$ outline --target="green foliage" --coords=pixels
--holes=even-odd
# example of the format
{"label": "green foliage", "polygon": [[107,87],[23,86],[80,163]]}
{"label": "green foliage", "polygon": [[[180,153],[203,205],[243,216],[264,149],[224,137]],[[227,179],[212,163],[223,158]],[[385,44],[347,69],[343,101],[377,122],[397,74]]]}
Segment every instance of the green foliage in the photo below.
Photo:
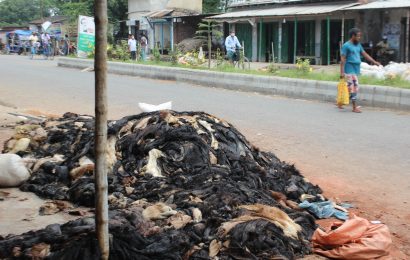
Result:
{"label": "green foliage", "polygon": [[313,71],[313,69],[310,64],[310,60],[308,59],[304,59],[298,58],[296,62],[296,66],[298,71],[304,73],[308,73]]}
{"label": "green foliage", "polygon": [[272,63],[273,64],[271,64],[267,67],[267,71],[270,73],[275,73],[279,71],[280,69],[278,66]]}
{"label": "green foliage", "polygon": [[224,60],[225,62],[224,57],[219,48],[218,48],[216,52],[216,63],[217,67],[221,66],[224,62]]}
{"label": "green foliage", "polygon": [[130,59],[130,54],[128,49],[128,45],[127,41],[123,40],[118,43],[119,44],[113,45],[109,44],[107,48],[107,55],[110,60],[118,60],[125,61]]}
{"label": "green foliage", "polygon": [[203,0],[203,13],[218,13],[226,11],[229,0]]}
{"label": "green foliage", "polygon": [[157,45],[155,45],[154,50],[153,48],[152,52],[154,59],[155,62],[158,63],[161,61],[161,54],[159,49]]}
{"label": "green foliage", "polygon": [[[94,16],[94,0],[4,0],[0,1],[0,18],[1,20],[0,25],[27,25],[30,21],[41,18],[41,10],[43,10],[43,17],[48,17],[54,15],[64,15],[69,16],[71,21],[76,21],[79,15],[83,15]],[[109,22],[112,23],[127,19],[128,5],[128,0],[108,0],[107,4],[108,12]]]}
{"label": "green foliage", "polygon": [[[0,2],[0,25],[4,26],[11,25],[27,25],[29,21],[40,18],[41,16],[41,7],[40,0],[4,0]],[[53,1],[47,0],[43,0],[43,16],[49,16],[53,10]]]}
{"label": "green foliage", "polygon": [[94,10],[90,9],[89,3],[85,2],[75,2],[71,3],[65,3],[60,6],[60,10],[63,15],[69,16],[71,21],[75,23],[79,15],[84,15],[89,16],[93,15],[93,11]]}
{"label": "green foliage", "polygon": [[208,42],[209,37],[210,37],[217,40],[221,39],[223,36],[221,25],[218,23],[207,21],[198,24],[198,29],[195,33],[196,36],[194,38],[203,40],[204,44]]}
{"label": "green foliage", "polygon": [[173,65],[177,65],[178,63],[179,58],[181,57],[181,53],[180,49],[176,46],[174,46],[174,50],[170,50],[169,53],[169,54],[171,58],[171,62]]}

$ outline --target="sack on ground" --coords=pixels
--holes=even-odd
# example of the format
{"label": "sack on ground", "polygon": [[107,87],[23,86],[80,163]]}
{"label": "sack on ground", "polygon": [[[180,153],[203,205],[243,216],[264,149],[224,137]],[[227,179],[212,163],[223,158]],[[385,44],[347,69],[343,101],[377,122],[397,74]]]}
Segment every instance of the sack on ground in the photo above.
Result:
{"label": "sack on ground", "polygon": [[353,215],[350,219],[343,223],[339,222],[332,225],[328,230],[324,231],[320,229],[316,230],[312,238],[314,253],[333,259],[360,259],[364,260],[377,259],[384,257],[383,259],[391,259],[389,255],[392,244],[391,236],[388,227],[383,224],[373,224],[367,220]]}

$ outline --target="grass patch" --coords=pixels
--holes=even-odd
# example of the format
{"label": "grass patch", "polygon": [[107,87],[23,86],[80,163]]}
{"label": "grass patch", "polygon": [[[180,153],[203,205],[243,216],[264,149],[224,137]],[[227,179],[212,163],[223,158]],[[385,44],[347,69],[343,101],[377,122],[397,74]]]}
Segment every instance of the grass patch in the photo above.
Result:
{"label": "grass patch", "polygon": [[[198,66],[194,66],[184,65],[178,64],[176,65],[169,61],[160,61],[158,62],[150,60],[146,61],[136,61],[126,60],[127,61],[109,60],[116,62],[123,62],[131,64],[149,65],[169,67],[175,67],[189,69],[208,70],[217,72],[234,73],[244,74],[249,75],[272,76],[313,80],[322,81],[339,82],[339,74],[332,72],[320,72],[316,71],[310,72],[306,72],[296,69],[278,69],[273,72],[266,71],[260,70],[247,69],[243,70],[226,63],[214,68],[208,69],[207,65]],[[365,85],[369,85],[388,86],[393,87],[410,89],[410,82],[398,77],[392,79],[388,79],[382,80],[367,76],[360,76],[359,78],[360,84]]]}

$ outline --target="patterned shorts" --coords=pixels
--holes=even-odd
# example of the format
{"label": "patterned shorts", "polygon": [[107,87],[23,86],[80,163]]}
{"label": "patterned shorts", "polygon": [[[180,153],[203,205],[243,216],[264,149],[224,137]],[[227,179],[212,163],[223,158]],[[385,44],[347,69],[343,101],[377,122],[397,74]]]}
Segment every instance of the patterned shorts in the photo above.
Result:
{"label": "patterned shorts", "polygon": [[347,85],[349,90],[350,98],[352,101],[356,101],[357,97],[358,89],[359,91],[359,83],[358,76],[354,74],[347,74],[345,75],[346,77]]}

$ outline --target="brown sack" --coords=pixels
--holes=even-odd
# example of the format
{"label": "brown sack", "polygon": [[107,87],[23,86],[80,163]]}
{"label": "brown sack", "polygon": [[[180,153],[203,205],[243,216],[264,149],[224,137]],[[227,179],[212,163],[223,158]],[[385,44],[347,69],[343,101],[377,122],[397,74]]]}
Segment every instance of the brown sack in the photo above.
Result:
{"label": "brown sack", "polygon": [[[367,220],[354,215],[344,223],[340,222],[334,223],[330,229],[326,231],[322,231],[321,229],[317,229],[313,235],[312,240],[315,253],[331,258],[338,259],[347,259],[352,260],[357,259],[376,259],[384,256],[388,256],[391,248],[392,241],[388,227],[383,224],[372,224]],[[389,257],[382,259],[390,259]]]}

